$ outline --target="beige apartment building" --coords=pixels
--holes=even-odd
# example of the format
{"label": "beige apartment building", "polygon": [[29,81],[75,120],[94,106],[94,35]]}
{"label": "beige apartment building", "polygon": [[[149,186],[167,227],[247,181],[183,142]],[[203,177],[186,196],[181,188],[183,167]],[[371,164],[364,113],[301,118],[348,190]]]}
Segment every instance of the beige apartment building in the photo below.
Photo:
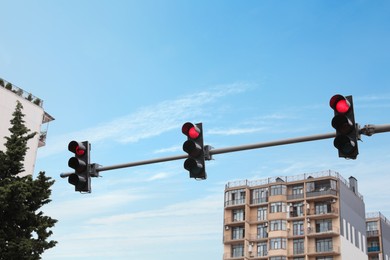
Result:
{"label": "beige apartment building", "polygon": [[339,173],[332,171],[321,172],[285,177],[276,177],[253,181],[246,180],[228,183],[225,188],[223,241],[224,247],[223,260],[258,260],[262,259],[275,260],[353,260],[367,259],[365,207],[362,196],[358,192],[357,180],[351,176],[347,182]]}
{"label": "beige apartment building", "polygon": [[10,121],[13,117],[12,115],[14,112],[18,101],[22,104],[25,124],[32,132],[37,132],[34,138],[30,139],[27,144],[29,148],[25,156],[24,167],[25,171],[19,175],[23,176],[28,174],[33,175],[36,158],[38,148],[46,145],[45,144],[48,126],[48,122],[49,122],[55,119],[43,110],[43,101],[39,98],[8,82],[0,78],[0,150],[4,151],[6,139],[3,137],[10,136],[9,128],[11,127]]}
{"label": "beige apartment building", "polygon": [[384,215],[379,212],[375,212],[366,214],[367,236],[367,244],[368,260],[390,260],[390,221]]}

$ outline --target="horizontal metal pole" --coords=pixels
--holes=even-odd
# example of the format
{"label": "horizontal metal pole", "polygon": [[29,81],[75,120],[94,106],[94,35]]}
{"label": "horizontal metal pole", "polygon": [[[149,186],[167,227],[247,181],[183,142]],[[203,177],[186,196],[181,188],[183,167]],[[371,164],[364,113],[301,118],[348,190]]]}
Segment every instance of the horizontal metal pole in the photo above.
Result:
{"label": "horizontal metal pole", "polygon": [[148,164],[158,163],[168,161],[177,160],[187,158],[188,155],[184,154],[186,155],[180,155],[168,157],[159,158],[141,161],[135,162],[126,163],[122,164],[115,165],[96,168],[98,172],[116,169],[131,167]]}
{"label": "horizontal metal pole", "polygon": [[267,147],[296,143],[303,142],[318,140],[331,138],[336,136],[336,135],[335,131],[334,133],[322,134],[317,135],[300,137],[287,139],[280,140],[267,142],[251,144],[237,146],[210,150],[210,155],[232,152],[241,151],[245,150],[262,148]]}
{"label": "horizontal metal pole", "polygon": [[[209,150],[209,155],[212,155],[240,151],[252,149],[257,149],[267,147],[283,145],[296,143],[312,141],[325,139],[332,138],[336,136],[336,132],[331,132],[333,133],[322,134],[292,138],[280,140],[259,143],[236,146]],[[97,167],[96,170],[98,172],[143,165],[175,160],[184,159],[188,157],[188,154],[153,159],[147,160],[120,164],[109,166]],[[359,129],[359,133],[370,136],[376,133],[390,132],[390,123],[385,125],[365,125],[363,128]],[[67,177],[73,173],[62,173],[59,175],[63,178]]]}

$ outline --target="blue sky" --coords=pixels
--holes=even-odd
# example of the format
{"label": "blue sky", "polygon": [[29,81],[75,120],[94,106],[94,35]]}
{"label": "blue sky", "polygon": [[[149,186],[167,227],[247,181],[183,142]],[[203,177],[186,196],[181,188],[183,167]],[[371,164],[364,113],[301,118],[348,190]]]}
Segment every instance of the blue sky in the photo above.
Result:
{"label": "blue sky", "polygon": [[92,193],[87,195],[77,194],[67,180],[59,177],[60,172],[69,172],[67,144],[70,140],[90,141],[92,145],[91,160],[104,166],[183,154],[181,147],[186,138],[181,132],[181,125],[186,122],[203,122],[205,143],[217,148],[332,132],[331,121],[333,114],[328,101],[334,94],[353,95],[356,121],[360,124],[389,124],[390,94],[390,1],[150,1],[15,1],[1,1],[0,77],[44,99],[44,109],[57,119],[50,123],[46,147],[39,149],[35,172],[44,171],[56,181],[53,187],[52,202],[44,209],[47,214],[59,220],[52,237],[60,243],[44,254],[43,259],[157,259],[213,260],[222,258],[223,206],[224,185],[229,181],[245,179],[262,179],[275,176],[289,176],[332,169],[345,177],[354,176],[359,180],[359,191],[364,197],[367,211],[380,211],[390,218],[389,186],[390,182],[389,133],[361,137],[358,160],[339,159],[332,139],[217,155],[206,164],[208,179],[203,181],[190,180],[181,160],[104,172],[92,181]]}

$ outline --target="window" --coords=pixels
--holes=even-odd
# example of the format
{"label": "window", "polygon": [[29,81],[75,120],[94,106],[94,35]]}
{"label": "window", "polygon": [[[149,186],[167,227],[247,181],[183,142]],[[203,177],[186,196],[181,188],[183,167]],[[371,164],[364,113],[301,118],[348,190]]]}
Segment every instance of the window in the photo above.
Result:
{"label": "window", "polygon": [[318,233],[330,231],[332,230],[332,220],[330,219],[325,219],[321,220],[316,220],[316,233]]}
{"label": "window", "polygon": [[271,196],[278,195],[286,195],[287,193],[287,189],[286,185],[274,185],[270,187],[271,191]]}
{"label": "window", "polygon": [[303,211],[303,204],[304,206],[303,202],[296,202],[298,203],[293,203],[290,207],[290,217],[298,217],[303,216],[304,212]]}
{"label": "window", "polygon": [[270,229],[271,231],[282,230],[286,230],[286,220],[273,220],[271,221],[270,222]]}
{"label": "window", "polygon": [[263,220],[267,220],[267,212],[268,208],[266,207],[259,207],[258,209],[257,216],[257,220],[259,221]]}
{"label": "window", "polygon": [[261,188],[259,189],[255,189],[251,190],[251,204],[258,204],[262,203],[267,202],[268,194],[268,188]]}
{"label": "window", "polygon": [[320,202],[315,204],[315,214],[322,214],[331,213],[331,205],[330,203]]}
{"label": "window", "polygon": [[333,250],[332,239],[333,238],[328,238],[324,239],[317,239],[316,242],[316,252],[329,252]]}
{"label": "window", "polygon": [[371,221],[366,223],[367,231],[374,231],[378,230],[378,228],[377,221]]}
{"label": "window", "polygon": [[243,226],[239,226],[241,227],[233,227],[232,230],[232,238],[233,240],[238,239],[243,239],[245,235],[245,230]]}
{"label": "window", "polygon": [[231,249],[232,257],[240,257],[244,256],[244,245],[242,244],[238,244],[236,245],[232,245],[232,251]]}
{"label": "window", "polygon": [[282,212],[286,212],[286,203],[282,202],[275,202],[270,204],[270,213]]}
{"label": "window", "polygon": [[333,257],[331,256],[325,256],[321,257],[317,257],[316,260],[333,260]]}
{"label": "window", "polygon": [[261,242],[257,244],[257,256],[267,256],[267,242]]}
{"label": "window", "polygon": [[304,239],[294,239],[293,242],[293,254],[295,255],[300,254],[304,254]]}
{"label": "window", "polygon": [[267,238],[268,237],[267,226],[266,224],[261,224],[257,226],[257,238],[259,239],[263,238]]}
{"label": "window", "polygon": [[232,211],[233,217],[233,221],[244,221],[245,217],[245,214],[244,209],[236,209]]}
{"label": "window", "polygon": [[295,195],[303,194],[303,186],[301,185],[297,186],[293,186],[292,189],[292,194]]}
{"label": "window", "polygon": [[270,248],[271,250],[278,249],[286,249],[286,238],[271,238],[270,241]]}
{"label": "window", "polygon": [[273,256],[275,257],[271,257],[268,259],[273,260],[284,260],[288,259],[284,256]]}
{"label": "window", "polygon": [[304,235],[304,225],[303,220],[299,221],[294,221],[293,224],[293,235],[296,236],[300,235]]}
{"label": "window", "polygon": [[243,189],[237,189],[239,190],[235,190],[227,191],[225,194],[225,206],[244,204],[245,204],[245,190]]}

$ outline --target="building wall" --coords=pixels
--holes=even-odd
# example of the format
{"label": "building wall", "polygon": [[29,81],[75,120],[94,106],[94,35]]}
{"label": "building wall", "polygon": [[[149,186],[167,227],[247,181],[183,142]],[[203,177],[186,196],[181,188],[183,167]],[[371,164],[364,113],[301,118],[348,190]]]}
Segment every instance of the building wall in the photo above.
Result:
{"label": "building wall", "polygon": [[388,220],[383,217],[381,218],[380,219],[380,224],[382,243],[382,251],[383,259],[386,260],[390,260],[390,221]]}
{"label": "building wall", "polygon": [[352,253],[353,257],[351,259],[367,259],[366,238],[365,204],[363,203],[361,195],[357,192],[357,186],[355,192],[353,191],[353,187],[347,183],[340,182],[340,226],[341,228],[340,233],[342,237],[341,242],[342,249],[346,252]]}
{"label": "building wall", "polygon": [[23,106],[23,110],[22,111],[25,115],[24,119],[26,127],[27,127],[33,132],[37,132],[34,138],[29,140],[27,144],[28,148],[25,159],[24,166],[25,171],[20,175],[22,176],[30,174],[33,174],[37,152],[39,139],[39,135],[41,128],[44,112],[43,108],[8,90],[0,86],[0,150],[4,151],[5,147],[4,145],[6,141],[5,136],[10,136],[9,128],[11,127],[10,121],[13,117],[12,115],[16,107],[17,101],[21,102]]}
{"label": "building wall", "polygon": [[[314,260],[320,257],[328,256],[335,260],[343,259],[350,260],[367,260],[365,234],[365,209],[362,197],[357,191],[357,182],[355,192],[351,189],[349,183],[336,172],[325,172],[253,181],[240,181],[226,184],[225,193],[224,226],[224,259],[267,259],[274,256],[285,256],[280,259],[291,259],[299,257],[309,260]],[[260,253],[259,245],[264,247],[265,254]],[[279,185],[281,190],[275,192],[275,186],[278,190]],[[283,210],[272,210],[279,207]],[[280,206],[273,206],[281,202]],[[284,243],[282,247],[276,245]],[[266,214],[260,213],[265,210]]]}

